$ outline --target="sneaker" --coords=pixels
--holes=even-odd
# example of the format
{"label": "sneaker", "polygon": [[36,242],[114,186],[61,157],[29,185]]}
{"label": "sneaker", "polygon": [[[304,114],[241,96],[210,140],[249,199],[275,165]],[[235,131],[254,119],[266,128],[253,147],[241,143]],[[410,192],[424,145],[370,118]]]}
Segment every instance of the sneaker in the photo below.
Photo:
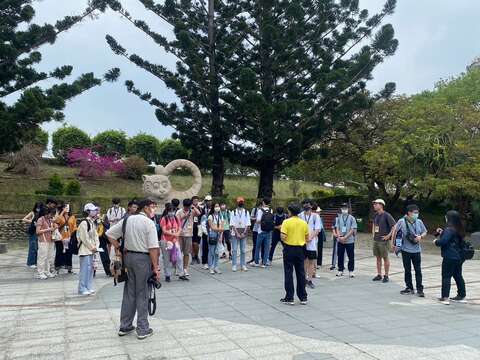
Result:
{"label": "sneaker", "polygon": [[55,278],[57,275],[55,273],[47,272],[45,275],[49,278]]}
{"label": "sneaker", "polygon": [[446,305],[450,305],[450,302],[448,298],[438,298],[438,301],[443,304]]}
{"label": "sneaker", "polygon": [[38,274],[37,277],[37,278],[41,280],[45,280],[49,278],[48,277],[45,273],[40,273],[42,274]]}
{"label": "sneaker", "polygon": [[204,270],[208,270],[209,268],[208,264],[204,264],[203,267]]}
{"label": "sneaker", "polygon": [[36,265],[30,265],[29,268],[34,269],[38,268],[37,267]]}
{"label": "sneaker", "polygon": [[88,291],[82,291],[84,292],[79,292],[79,295],[84,296],[89,296],[90,294],[90,292]]}
{"label": "sneaker", "polygon": [[316,274],[315,273],[314,278],[320,279],[318,278],[321,278],[320,274]]}
{"label": "sneaker", "polygon": [[226,255],[227,254],[223,253],[220,258],[223,259],[227,258],[226,257]]}
{"label": "sneaker", "polygon": [[120,329],[118,332],[118,336],[122,337],[130,334],[135,331],[136,328],[133,326],[127,329]]}
{"label": "sneaker", "polygon": [[400,294],[405,295],[413,295],[415,293],[413,289],[408,288],[404,288],[406,289],[400,291]]}
{"label": "sneaker", "polygon": [[459,303],[467,303],[466,299],[464,298],[466,297],[461,297],[457,295],[456,297],[450,298],[451,301]]}
{"label": "sneaker", "polygon": [[185,281],[189,281],[189,278],[184,275],[180,276],[179,275],[179,280]]}
{"label": "sneaker", "polygon": [[271,266],[271,261],[269,261],[271,260],[267,261],[266,266]]}
{"label": "sneaker", "polygon": [[338,277],[342,277],[344,275],[343,271],[339,271],[336,275]]}
{"label": "sneaker", "polygon": [[417,296],[420,297],[424,298],[425,296],[424,292],[422,291],[424,290],[417,290]]}
{"label": "sneaker", "polygon": [[232,266],[232,271],[235,272],[237,271],[237,266],[235,265]]}
{"label": "sneaker", "polygon": [[373,281],[381,281],[382,280],[382,276],[380,275],[375,276],[372,280]]}
{"label": "sneaker", "polygon": [[249,265],[255,262],[254,261],[253,259],[247,262],[248,266]]}
{"label": "sneaker", "polygon": [[184,269],[184,276],[185,276],[189,277],[190,275],[187,270]]}
{"label": "sneaker", "polygon": [[281,301],[279,302],[289,305],[293,305],[295,304],[293,300],[294,299],[289,299],[283,298],[279,300]]}
{"label": "sneaker", "polygon": [[318,270],[322,267],[318,265],[316,267],[317,271]]}
{"label": "sneaker", "polygon": [[211,274],[215,274],[215,271],[212,269],[210,269],[209,272]]}
{"label": "sneaker", "polygon": [[386,274],[383,278],[382,283],[388,283],[389,282],[389,278]]}
{"label": "sneaker", "polygon": [[146,339],[147,338],[153,335],[153,329],[148,329],[147,333],[140,335],[141,334],[137,334],[137,338],[140,340]]}
{"label": "sneaker", "polygon": [[305,298],[304,300],[300,300],[300,304],[303,305],[307,305],[308,302]]}
{"label": "sneaker", "polygon": [[252,262],[250,266],[253,267],[259,267],[259,264],[253,262],[253,264]]}
{"label": "sneaker", "polygon": [[355,275],[353,271],[351,272],[349,272],[349,277],[351,278],[355,278]]}
{"label": "sneaker", "polygon": [[310,288],[313,289],[315,288],[315,286],[311,280],[308,280],[306,285]]}
{"label": "sneaker", "polygon": [[95,295],[96,293],[96,291],[94,290],[89,290],[88,293],[89,291],[90,295]]}
{"label": "sneaker", "polygon": [[248,270],[247,266],[242,266],[241,270],[245,272],[248,271]]}
{"label": "sneaker", "polygon": [[214,271],[214,272],[218,274],[222,274],[222,272],[219,268],[215,268]]}
{"label": "sneaker", "polygon": [[165,281],[168,282],[166,283],[171,282],[171,280],[170,276],[166,276],[165,279]]}
{"label": "sneaker", "polygon": [[262,268],[266,268],[266,265],[263,264],[259,266]]}
{"label": "sneaker", "polygon": [[335,266],[331,266],[330,268],[330,272],[331,271],[335,270],[336,267]]}

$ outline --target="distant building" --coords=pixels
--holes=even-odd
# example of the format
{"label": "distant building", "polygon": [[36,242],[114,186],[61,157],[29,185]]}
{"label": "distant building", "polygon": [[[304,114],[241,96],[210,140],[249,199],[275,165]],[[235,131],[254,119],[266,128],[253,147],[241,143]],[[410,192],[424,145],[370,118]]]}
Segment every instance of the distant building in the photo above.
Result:
{"label": "distant building", "polygon": [[470,71],[474,69],[480,69],[480,57],[478,57],[473,60],[473,62],[468,66],[467,67],[467,71]]}

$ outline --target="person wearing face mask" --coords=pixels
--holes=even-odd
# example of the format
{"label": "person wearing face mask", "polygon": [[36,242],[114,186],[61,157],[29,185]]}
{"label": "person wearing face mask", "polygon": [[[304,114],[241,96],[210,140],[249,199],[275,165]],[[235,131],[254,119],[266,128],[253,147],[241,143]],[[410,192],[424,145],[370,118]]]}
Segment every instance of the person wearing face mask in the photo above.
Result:
{"label": "person wearing face mask", "polygon": [[248,230],[250,225],[250,219],[248,211],[245,208],[244,203],[245,201],[243,197],[237,197],[237,208],[232,211],[230,223],[232,236],[232,271],[235,272],[237,271],[237,259],[238,247],[240,247],[240,267],[241,271],[247,271],[246,260],[246,243],[248,234]]}
{"label": "person wearing face mask", "polygon": [[38,220],[42,215],[45,208],[44,204],[40,202],[36,202],[31,212],[26,215],[22,220],[23,223],[28,224],[28,228],[29,242],[28,249],[27,266],[33,269],[37,269],[37,263],[38,241],[36,231],[36,224]]}
{"label": "person wearing face mask", "polygon": [[[227,247],[227,250],[229,254],[229,260],[233,259],[232,258],[231,251],[231,237],[230,226],[231,216],[226,204],[223,201],[220,205],[221,210],[220,212],[222,219],[224,223],[223,242],[223,245]],[[221,257],[222,258],[226,258],[226,253],[224,252]]]}
{"label": "person wearing face mask", "polygon": [[208,259],[209,247],[208,236],[209,232],[208,227],[208,217],[211,211],[213,199],[211,195],[206,195],[204,199],[203,207],[201,209],[202,211],[200,219],[200,225],[202,230],[201,249],[201,260],[204,270],[209,270]]}
{"label": "person wearing face mask", "polygon": [[274,215],[274,223],[275,227],[272,234],[272,243],[270,249],[269,256],[269,260],[268,264],[270,265],[272,263],[274,254],[276,248],[278,243],[281,242],[280,233],[281,226],[283,222],[287,217],[287,215],[283,207],[277,207],[276,212]]}
{"label": "person wearing face mask", "polygon": [[52,272],[53,268],[52,266],[54,257],[55,247],[52,237],[53,232],[57,229],[57,225],[54,223],[53,218],[56,213],[56,208],[51,208],[49,209],[45,209],[45,213],[38,220],[36,224],[36,233],[38,240],[38,255],[37,264],[38,278],[43,280],[57,276]]}
{"label": "person wearing face mask", "polygon": [[97,229],[95,222],[99,214],[99,208],[92,203],[87,203],[84,207],[84,212],[86,216],[86,219],[80,222],[77,231],[77,237],[79,245],[78,252],[80,263],[78,293],[81,295],[92,295],[96,293],[93,287],[94,265],[94,257],[100,245]]}
{"label": "person wearing face mask", "polygon": [[313,280],[316,271],[317,249],[318,235],[323,227],[321,220],[318,214],[312,211],[312,204],[310,200],[306,199],[302,202],[303,206],[303,211],[297,216],[301,219],[305,221],[308,225],[309,231],[309,235],[306,243],[305,260],[305,264],[306,286],[313,289],[315,287]]}
{"label": "person wearing face mask", "polygon": [[[253,265],[255,267],[259,267],[265,268],[268,264],[268,257],[270,248],[272,233],[274,229],[274,218],[273,213],[270,207],[271,199],[269,198],[263,198],[261,208],[257,209],[256,221],[257,227],[258,225],[257,232],[258,232],[257,239],[255,246],[255,261]],[[260,257],[261,253],[263,255]]]}
{"label": "person wearing face mask", "polygon": [[348,259],[348,269],[350,278],[354,278],[354,245],[356,237],[357,224],[356,220],[349,212],[349,205],[345,203],[341,205],[341,211],[336,220],[336,230],[338,234],[337,240],[338,262],[338,272],[336,276],[344,276],[344,264],[345,252],[347,253]]}
{"label": "person wearing face mask", "polygon": [[[153,200],[145,199],[138,203],[140,211],[137,215],[132,215],[122,220],[108,230],[106,234],[109,240],[115,248],[118,256],[121,256],[118,239],[123,237],[124,249],[123,259],[128,275],[124,288],[121,310],[119,336],[125,336],[137,330],[137,339],[141,340],[153,335],[153,330],[149,327],[148,316],[148,301],[149,297],[148,280],[153,277],[160,282],[159,255],[159,246],[156,226],[152,220],[156,212],[157,205]],[[136,314],[137,316],[137,327],[132,326]]]}
{"label": "person wearing face mask", "polygon": [[421,266],[421,242],[427,234],[427,230],[423,222],[419,218],[419,209],[417,205],[413,204],[407,206],[407,214],[397,222],[392,238],[397,239],[397,233],[401,232],[401,248],[397,249],[394,245],[394,251],[397,250],[401,250],[404,270],[405,272],[404,277],[406,288],[399,292],[403,295],[411,295],[415,294],[412,281],[412,277],[411,266],[413,265],[415,272],[417,295],[420,297],[424,297]]}
{"label": "person wearing face mask", "polygon": [[221,272],[218,266],[219,255],[218,252],[218,246],[222,243],[222,239],[224,228],[224,223],[221,216],[221,209],[220,204],[216,203],[212,208],[208,217],[208,223],[209,231],[208,242],[209,246],[208,253],[208,260],[209,270],[210,274],[220,274]]}
{"label": "person wearing face mask", "polygon": [[179,241],[181,249],[183,256],[183,272],[186,277],[190,276],[188,272],[189,265],[190,259],[190,255],[192,252],[192,244],[193,232],[194,218],[199,216],[200,214],[199,210],[192,206],[192,199],[184,199],[182,204],[183,208],[177,211],[176,215],[181,224],[180,230],[181,230]]}

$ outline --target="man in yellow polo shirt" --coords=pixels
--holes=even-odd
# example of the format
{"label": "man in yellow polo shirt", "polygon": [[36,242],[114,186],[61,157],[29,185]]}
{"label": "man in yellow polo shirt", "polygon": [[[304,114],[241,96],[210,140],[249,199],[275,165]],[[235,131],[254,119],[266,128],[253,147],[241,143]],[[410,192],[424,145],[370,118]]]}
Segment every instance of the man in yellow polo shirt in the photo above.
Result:
{"label": "man in yellow polo shirt", "polygon": [[309,236],[309,229],[307,223],[297,216],[301,212],[301,208],[299,204],[291,204],[287,207],[290,213],[290,217],[283,222],[281,228],[281,238],[284,245],[283,253],[284,271],[284,283],[286,294],[280,301],[285,304],[294,305],[294,294],[293,270],[294,268],[297,280],[297,287],[296,291],[302,305],[307,305],[307,293],[305,287],[305,271],[304,267],[305,255],[305,246]]}

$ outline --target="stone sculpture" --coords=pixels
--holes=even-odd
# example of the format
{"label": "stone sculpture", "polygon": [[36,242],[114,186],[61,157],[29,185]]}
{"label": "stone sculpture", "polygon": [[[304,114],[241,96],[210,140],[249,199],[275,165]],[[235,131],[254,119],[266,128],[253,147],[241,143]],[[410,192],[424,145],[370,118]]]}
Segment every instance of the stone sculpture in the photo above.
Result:
{"label": "stone sculpture", "polygon": [[[199,169],[193,162],[183,159],[177,159],[164,166],[155,166],[155,175],[143,175],[143,191],[145,196],[156,201],[159,206],[159,211],[163,211],[164,205],[175,197],[181,201],[186,198],[190,198],[198,194],[201,189],[202,183],[202,177]],[[188,190],[182,191],[173,190],[169,177],[174,170],[179,168],[184,168],[189,170],[193,177],[193,184]]]}

